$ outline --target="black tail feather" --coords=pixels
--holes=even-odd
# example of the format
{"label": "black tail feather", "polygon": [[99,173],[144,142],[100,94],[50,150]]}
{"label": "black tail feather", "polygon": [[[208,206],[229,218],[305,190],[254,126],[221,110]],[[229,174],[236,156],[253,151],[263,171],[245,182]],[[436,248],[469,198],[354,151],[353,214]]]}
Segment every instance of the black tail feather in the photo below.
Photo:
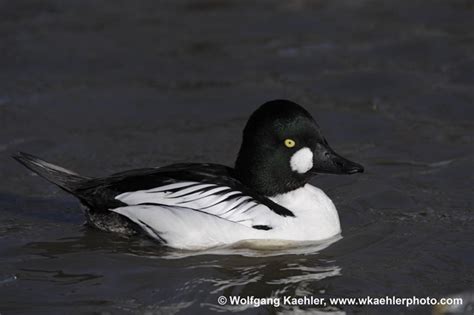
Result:
{"label": "black tail feather", "polygon": [[26,167],[47,180],[55,184],[64,190],[68,192],[73,193],[81,186],[81,184],[88,180],[89,178],[81,176],[71,171],[56,165],[50,163],[40,159],[39,158],[29,154],[21,152],[16,153],[18,154],[13,155],[13,158],[22,164]]}

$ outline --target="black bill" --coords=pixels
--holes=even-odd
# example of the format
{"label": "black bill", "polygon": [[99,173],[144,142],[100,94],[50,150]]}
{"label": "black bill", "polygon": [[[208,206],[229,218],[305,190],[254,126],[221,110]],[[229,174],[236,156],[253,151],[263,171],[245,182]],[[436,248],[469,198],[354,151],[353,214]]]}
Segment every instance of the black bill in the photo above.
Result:
{"label": "black bill", "polygon": [[364,167],[357,163],[351,161],[341,156],[335,152],[327,145],[318,144],[317,148],[314,152],[313,163],[313,168],[310,170],[314,173],[320,173],[343,174],[349,174],[360,173],[364,172]]}

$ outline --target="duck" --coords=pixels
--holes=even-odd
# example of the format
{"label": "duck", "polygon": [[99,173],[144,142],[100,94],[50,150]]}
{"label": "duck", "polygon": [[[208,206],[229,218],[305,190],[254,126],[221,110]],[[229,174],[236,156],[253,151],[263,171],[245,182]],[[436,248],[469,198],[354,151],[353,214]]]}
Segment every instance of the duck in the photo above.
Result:
{"label": "duck", "polygon": [[125,171],[105,177],[95,178],[86,177],[27,153],[19,152],[12,157],[35,173],[79,199],[88,225],[104,231],[128,235],[144,234],[165,246],[180,249],[196,250],[229,245],[252,240],[292,242],[322,241],[341,234],[341,228],[338,213],[331,199],[320,189],[310,184],[310,179],[319,173],[342,174],[363,173],[364,167],[339,155],[330,147],[313,116],[301,106],[289,100],[274,100],[265,103],[252,113],[244,128],[241,145],[234,167],[207,163],[184,163]]}

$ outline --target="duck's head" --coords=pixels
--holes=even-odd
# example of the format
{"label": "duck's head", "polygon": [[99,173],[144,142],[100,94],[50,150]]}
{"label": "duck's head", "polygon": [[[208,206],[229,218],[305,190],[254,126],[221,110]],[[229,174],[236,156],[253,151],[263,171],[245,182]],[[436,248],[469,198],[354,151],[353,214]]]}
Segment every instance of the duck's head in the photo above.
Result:
{"label": "duck's head", "polygon": [[361,165],[344,158],[333,151],[322,134],[319,127],[313,118],[304,108],[297,104],[286,100],[274,100],[264,104],[253,113],[249,119],[243,132],[243,140],[235,165],[236,175],[242,182],[263,195],[270,196],[288,192],[303,186],[308,182],[310,178],[318,173],[347,174],[361,173],[365,170]]}

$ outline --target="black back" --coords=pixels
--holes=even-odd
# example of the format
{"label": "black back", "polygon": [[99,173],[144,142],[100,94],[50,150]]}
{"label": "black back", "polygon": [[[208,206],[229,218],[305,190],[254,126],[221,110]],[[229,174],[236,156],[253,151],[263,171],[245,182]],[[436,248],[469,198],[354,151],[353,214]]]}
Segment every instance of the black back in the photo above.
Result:
{"label": "black back", "polygon": [[74,193],[84,203],[92,209],[100,211],[106,211],[111,208],[119,207],[126,205],[114,198],[118,195],[127,192],[150,189],[171,184],[185,181],[214,184],[221,186],[226,186],[233,190],[241,192],[241,195],[246,195],[265,205],[278,214],[284,216],[294,216],[292,212],[285,208],[275,203],[266,197],[257,193],[241,182],[235,175],[235,170],[226,166],[215,164],[183,163],[157,168],[140,169],[118,173],[108,177],[103,178],[91,179],[83,182],[81,186]]}

